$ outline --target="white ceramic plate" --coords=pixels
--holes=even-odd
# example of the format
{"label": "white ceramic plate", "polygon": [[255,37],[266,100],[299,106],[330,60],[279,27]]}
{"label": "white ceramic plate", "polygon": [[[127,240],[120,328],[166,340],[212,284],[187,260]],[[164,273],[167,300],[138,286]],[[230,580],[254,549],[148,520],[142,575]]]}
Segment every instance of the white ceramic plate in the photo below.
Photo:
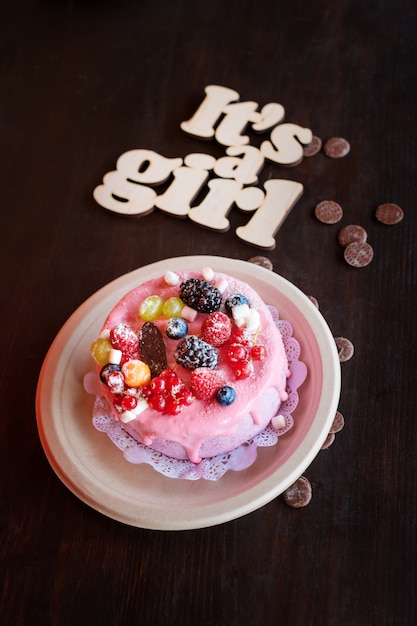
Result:
{"label": "white ceramic plate", "polygon": [[[295,286],[275,273],[248,262],[213,256],[193,256],[168,259],[138,269],[115,280],[94,294],[77,309],[64,325],[51,345],[42,367],[37,388],[36,409],[39,435],[48,460],[61,481],[81,500],[104,515],[130,525],[147,529],[178,530],[202,528],[226,522],[254,511],[278,496],[304,472],[318,453],[327,435],[336,412],[340,393],[340,364],[334,339],[323,317],[307,297]],[[148,465],[135,465],[128,463],[106,435],[95,430],[91,422],[94,398],[83,390],[83,375],[92,369],[90,346],[97,335],[108,312],[125,293],[146,280],[160,276],[168,270],[178,271],[206,266],[227,273],[247,282],[269,303],[277,308],[281,317],[291,322],[301,349],[300,359],[306,363],[308,370],[307,379],[299,390],[300,398],[294,417],[295,425],[274,447],[258,449],[258,458],[252,466],[241,472],[229,471],[218,481],[172,479],[159,474]]]}

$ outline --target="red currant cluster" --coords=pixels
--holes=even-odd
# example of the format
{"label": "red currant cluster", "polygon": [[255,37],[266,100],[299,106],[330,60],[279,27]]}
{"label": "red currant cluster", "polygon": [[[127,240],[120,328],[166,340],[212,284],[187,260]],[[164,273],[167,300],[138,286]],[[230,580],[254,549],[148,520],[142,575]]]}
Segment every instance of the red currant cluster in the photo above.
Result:
{"label": "red currant cluster", "polygon": [[159,412],[174,415],[178,414],[184,406],[188,406],[193,402],[194,398],[191,390],[187,388],[185,384],[179,376],[173,370],[166,368],[160,375],[153,378],[151,382],[141,388],[141,395],[146,398],[150,407]]}
{"label": "red currant cluster", "polygon": [[250,377],[254,371],[253,360],[263,360],[266,355],[266,348],[261,344],[252,345],[252,339],[250,334],[244,329],[237,329],[232,334],[229,346],[227,352],[227,356],[237,379],[242,379]]}

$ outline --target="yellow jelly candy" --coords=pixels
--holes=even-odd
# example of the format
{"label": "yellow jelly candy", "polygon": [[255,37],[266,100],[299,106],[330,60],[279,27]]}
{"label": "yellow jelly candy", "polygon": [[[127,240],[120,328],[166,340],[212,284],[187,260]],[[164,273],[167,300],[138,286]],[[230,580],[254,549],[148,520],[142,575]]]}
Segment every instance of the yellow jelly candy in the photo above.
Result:
{"label": "yellow jelly candy", "polygon": [[184,302],[180,298],[176,297],[172,297],[167,299],[163,305],[163,315],[168,318],[177,317],[181,317],[181,312],[184,306]]}
{"label": "yellow jelly candy", "polygon": [[157,318],[162,314],[163,306],[163,300],[160,296],[154,295],[148,297],[140,304],[138,313],[141,318],[146,321],[151,321]]}
{"label": "yellow jelly candy", "polygon": [[97,338],[91,345],[91,355],[98,365],[105,366],[109,361],[109,354],[112,346],[109,340],[104,338]]}
{"label": "yellow jelly candy", "polygon": [[130,387],[138,388],[150,382],[151,378],[150,368],[146,363],[140,360],[136,359],[132,359],[122,364],[122,372],[125,379],[126,384]]}

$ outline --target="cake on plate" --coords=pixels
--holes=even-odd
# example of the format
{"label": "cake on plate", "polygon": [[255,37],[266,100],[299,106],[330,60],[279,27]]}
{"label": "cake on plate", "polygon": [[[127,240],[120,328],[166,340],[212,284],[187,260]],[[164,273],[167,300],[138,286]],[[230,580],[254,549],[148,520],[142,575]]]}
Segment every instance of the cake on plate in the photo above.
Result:
{"label": "cake on plate", "polygon": [[127,293],[111,310],[91,348],[103,396],[108,402],[113,420],[120,422],[124,430],[138,442],[175,459],[187,459],[196,464],[203,459],[232,451],[264,430],[271,420],[279,416],[280,406],[287,398],[287,380],[290,374],[282,337],[266,303],[248,284],[229,275],[205,267],[175,272],[171,271],[143,283]]}

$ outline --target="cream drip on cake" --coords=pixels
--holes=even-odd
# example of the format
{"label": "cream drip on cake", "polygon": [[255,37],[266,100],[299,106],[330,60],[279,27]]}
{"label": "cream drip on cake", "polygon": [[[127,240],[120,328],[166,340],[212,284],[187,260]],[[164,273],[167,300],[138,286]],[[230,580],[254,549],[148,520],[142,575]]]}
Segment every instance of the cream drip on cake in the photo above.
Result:
{"label": "cream drip on cake", "polygon": [[113,419],[121,421],[125,430],[136,440],[169,456],[194,462],[233,450],[259,433],[278,414],[281,403],[287,399],[286,382],[289,375],[288,364],[281,336],[266,305],[257,293],[244,282],[208,268],[197,271],[168,272],[163,276],[143,283],[125,295],[111,311],[91,349],[102,384],[102,393],[110,403]]}

